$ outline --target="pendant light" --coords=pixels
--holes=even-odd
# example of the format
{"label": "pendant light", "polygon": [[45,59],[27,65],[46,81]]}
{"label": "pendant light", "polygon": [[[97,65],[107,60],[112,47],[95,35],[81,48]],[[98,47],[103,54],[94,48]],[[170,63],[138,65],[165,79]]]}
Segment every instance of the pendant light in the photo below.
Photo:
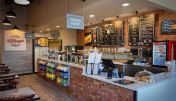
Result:
{"label": "pendant light", "polygon": [[14,29],[19,30],[19,29],[15,24],[13,28]]}
{"label": "pendant light", "polygon": [[7,18],[6,16],[2,23],[4,25],[13,25],[11,23]]}
{"label": "pendant light", "polygon": [[13,1],[17,4],[24,5],[29,5],[32,1],[33,0],[15,0]]}
{"label": "pendant light", "polygon": [[9,10],[7,11],[5,16],[9,18],[16,18],[16,14],[13,10],[13,2],[10,0],[6,2],[6,4],[9,8]]}
{"label": "pendant light", "polygon": [[11,9],[6,13],[6,17],[13,18],[17,18],[16,15],[16,13]]}

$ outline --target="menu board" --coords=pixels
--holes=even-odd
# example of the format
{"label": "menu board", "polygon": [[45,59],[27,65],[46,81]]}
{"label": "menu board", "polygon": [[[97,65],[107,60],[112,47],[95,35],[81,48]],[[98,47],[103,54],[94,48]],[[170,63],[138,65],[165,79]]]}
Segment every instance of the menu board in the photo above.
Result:
{"label": "menu board", "polygon": [[124,38],[123,29],[124,31],[123,27],[124,29],[123,24],[124,26],[123,21],[117,21],[113,24],[115,24],[116,32],[116,40],[117,38],[116,43],[117,44],[121,46],[125,45],[124,44]]}
{"label": "menu board", "polygon": [[109,24],[105,24],[100,26],[95,26],[97,27],[92,28],[93,41],[93,45],[96,46],[123,46],[124,44],[123,28],[123,21],[118,21],[114,24],[113,23]]}
{"label": "menu board", "polygon": [[176,34],[176,19],[163,19],[161,23],[161,34]]}
{"label": "menu board", "polygon": [[115,37],[115,26],[112,24],[108,24],[104,25],[105,30],[104,28],[104,45],[115,45],[116,38]]}
{"label": "menu board", "polygon": [[128,24],[129,38],[129,45],[132,46],[140,45],[139,32],[139,27],[140,21],[139,17],[134,17],[128,20]]}
{"label": "menu board", "polygon": [[154,14],[150,14],[148,15],[144,15],[140,17],[140,45],[151,45],[153,41],[154,29]]}
{"label": "menu board", "polygon": [[129,34],[129,45],[132,46],[141,46],[146,45],[144,46],[151,45],[152,45],[154,34],[154,14],[148,14],[150,15],[145,15],[138,17],[134,17],[128,20]]}

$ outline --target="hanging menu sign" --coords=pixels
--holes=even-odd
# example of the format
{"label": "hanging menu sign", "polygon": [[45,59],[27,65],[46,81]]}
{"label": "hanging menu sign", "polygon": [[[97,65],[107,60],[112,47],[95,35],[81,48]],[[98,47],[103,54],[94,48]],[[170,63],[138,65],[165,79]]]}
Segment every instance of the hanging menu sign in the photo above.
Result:
{"label": "hanging menu sign", "polygon": [[176,19],[163,19],[161,23],[161,34],[176,34]]}
{"label": "hanging menu sign", "polygon": [[139,34],[140,38],[140,42],[139,45],[151,45],[153,41],[154,29],[154,14],[148,14],[150,15],[145,15],[140,17],[140,36]]}
{"label": "hanging menu sign", "polygon": [[67,14],[67,28],[76,29],[84,29],[84,18],[85,17],[76,15],[68,14]]}
{"label": "hanging menu sign", "polygon": [[134,17],[128,20],[128,24],[129,38],[129,45],[132,46],[140,45],[139,40],[140,40],[139,37],[139,22],[140,24],[139,20],[140,22],[139,17]]}

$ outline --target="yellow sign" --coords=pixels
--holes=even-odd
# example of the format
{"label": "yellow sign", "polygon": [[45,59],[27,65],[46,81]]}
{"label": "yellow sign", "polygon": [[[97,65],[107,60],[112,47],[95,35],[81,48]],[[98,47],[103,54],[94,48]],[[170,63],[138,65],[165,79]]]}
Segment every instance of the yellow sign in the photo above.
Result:
{"label": "yellow sign", "polygon": [[35,41],[35,46],[38,47],[47,47],[48,45],[48,38],[44,37],[37,37]]}

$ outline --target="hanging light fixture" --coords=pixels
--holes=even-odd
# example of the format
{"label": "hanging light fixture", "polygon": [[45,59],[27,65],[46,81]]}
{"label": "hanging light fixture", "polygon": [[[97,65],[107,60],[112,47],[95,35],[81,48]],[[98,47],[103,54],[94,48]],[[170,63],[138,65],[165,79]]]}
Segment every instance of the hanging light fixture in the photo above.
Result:
{"label": "hanging light fixture", "polygon": [[14,29],[19,30],[19,29],[15,24],[13,28]]}
{"label": "hanging light fixture", "polygon": [[6,4],[9,8],[8,13],[7,11],[5,16],[9,18],[16,18],[16,14],[13,10],[13,2],[10,0],[6,2]]}
{"label": "hanging light fixture", "polygon": [[4,25],[13,25],[11,23],[7,18],[6,16],[2,23]]}
{"label": "hanging light fixture", "polygon": [[32,1],[33,0],[15,0],[13,1],[17,4],[24,5],[29,5]]}
{"label": "hanging light fixture", "polygon": [[6,17],[13,18],[17,18],[16,15],[16,13],[11,9],[6,13]]}

